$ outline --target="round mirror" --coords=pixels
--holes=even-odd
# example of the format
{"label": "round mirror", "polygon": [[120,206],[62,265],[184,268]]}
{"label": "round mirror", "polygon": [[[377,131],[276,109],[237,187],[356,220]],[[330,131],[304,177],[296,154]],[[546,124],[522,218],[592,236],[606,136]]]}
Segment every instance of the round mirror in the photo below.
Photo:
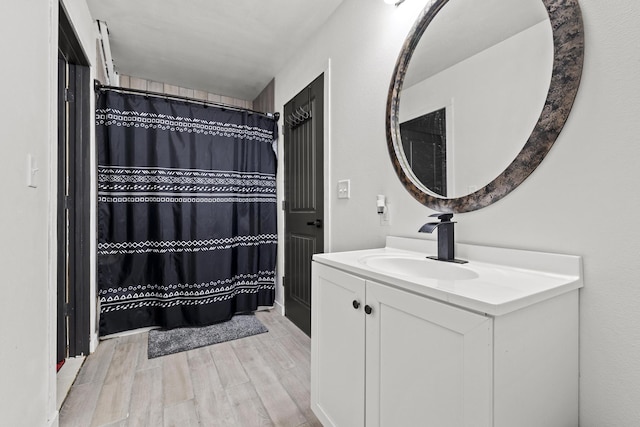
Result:
{"label": "round mirror", "polygon": [[407,189],[420,202],[437,211],[464,212],[479,209],[502,198],[523,181],[541,162],[562,129],[576,94],[582,69],[583,37],[580,11],[576,0],[488,0],[481,2],[470,0],[435,0],[425,8],[406,40],[396,65],[387,104],[387,137],[389,150],[396,172]]}

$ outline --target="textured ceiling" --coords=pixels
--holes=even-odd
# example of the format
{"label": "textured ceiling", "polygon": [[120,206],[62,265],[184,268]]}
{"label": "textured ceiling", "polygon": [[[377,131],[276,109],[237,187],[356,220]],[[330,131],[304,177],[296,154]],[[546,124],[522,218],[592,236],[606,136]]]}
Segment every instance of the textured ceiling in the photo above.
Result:
{"label": "textured ceiling", "polygon": [[326,20],[340,4],[341,0],[87,0],[93,18],[107,23],[113,60],[116,71],[121,74],[130,75],[246,100],[253,100],[277,73],[285,63]]}

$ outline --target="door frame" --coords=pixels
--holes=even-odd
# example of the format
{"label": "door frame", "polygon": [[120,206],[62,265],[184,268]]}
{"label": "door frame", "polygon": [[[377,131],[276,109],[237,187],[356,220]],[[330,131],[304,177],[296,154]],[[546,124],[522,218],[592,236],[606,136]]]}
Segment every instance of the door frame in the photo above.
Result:
{"label": "door frame", "polygon": [[[324,222],[323,227],[324,251],[329,253],[332,249],[331,229],[332,223],[331,209],[335,192],[332,185],[331,169],[328,167],[332,149],[331,144],[332,139],[331,130],[331,61],[329,57],[322,65],[296,77],[297,84],[290,86],[287,91],[282,94],[276,93],[276,96],[280,95],[276,104],[283,109],[284,105],[318,76],[324,75],[323,89],[324,105],[323,141],[324,187]],[[276,299],[274,303],[281,315],[285,315],[283,278],[284,274],[284,252],[285,238],[284,233],[279,233],[278,244],[276,287]],[[280,204],[284,199],[284,178],[285,174],[284,167],[284,162],[280,161],[278,173],[278,197]],[[278,147],[278,159],[284,159],[283,137],[284,133],[284,113],[280,119],[280,137]],[[285,230],[285,213],[284,209],[278,209],[278,230]],[[278,83],[276,79],[276,92],[278,89]]]}
{"label": "door frame", "polygon": [[[62,313],[57,310],[56,323],[61,315],[68,316],[67,358],[89,353],[91,336],[90,329],[90,261],[91,169],[90,151],[91,141],[91,115],[90,103],[92,86],[90,80],[90,64],[84,53],[68,16],[61,4],[59,4],[58,25],[58,52],[67,62],[69,95],[58,93],[57,98],[64,97],[64,100],[57,100],[68,108],[69,115],[64,115],[68,121],[62,135],[60,127],[60,116],[62,112],[58,111],[58,135],[64,138],[68,135],[68,146],[65,139],[64,146],[58,138],[57,149],[57,203],[55,213],[56,217],[57,241],[56,277],[58,282],[57,289],[65,293],[65,276],[69,277],[66,298],[68,304],[58,300],[58,306]],[[68,174],[68,197],[66,192]],[[68,218],[68,231],[65,225]]]}

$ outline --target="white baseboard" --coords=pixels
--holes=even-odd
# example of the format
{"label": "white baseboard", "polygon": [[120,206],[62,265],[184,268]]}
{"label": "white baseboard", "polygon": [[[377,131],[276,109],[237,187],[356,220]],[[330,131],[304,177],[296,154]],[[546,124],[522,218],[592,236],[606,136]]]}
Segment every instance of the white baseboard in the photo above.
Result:
{"label": "white baseboard", "polygon": [[274,303],[274,308],[278,310],[281,315],[284,316],[285,314],[285,307],[280,302],[276,301]]}
{"label": "white baseboard", "polygon": [[90,348],[89,350],[90,354],[94,353],[96,350],[99,342],[98,335],[97,333],[92,333],[90,339]]}
{"label": "white baseboard", "polygon": [[144,333],[156,329],[161,329],[161,326],[151,326],[149,327],[144,327],[131,330],[128,330],[107,335],[100,337],[100,340],[105,340],[133,335]]}
{"label": "white baseboard", "polygon": [[47,425],[47,427],[58,427],[59,425],[59,411],[55,411],[54,415],[51,418]]}

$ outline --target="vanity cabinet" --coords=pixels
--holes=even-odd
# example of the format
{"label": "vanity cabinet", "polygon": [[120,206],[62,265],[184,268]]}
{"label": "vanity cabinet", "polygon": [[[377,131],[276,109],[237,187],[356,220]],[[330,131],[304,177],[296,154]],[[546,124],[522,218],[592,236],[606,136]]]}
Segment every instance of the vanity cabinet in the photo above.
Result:
{"label": "vanity cabinet", "polygon": [[568,426],[577,425],[577,290],[502,316],[492,316],[452,305],[314,261],[312,279],[312,314],[311,405],[314,412],[325,427],[388,426],[483,427]]}
{"label": "vanity cabinet", "polygon": [[424,298],[315,263],[314,268],[312,339],[312,399],[314,410],[325,426],[456,426],[489,426],[491,421],[492,329],[491,318]]}

